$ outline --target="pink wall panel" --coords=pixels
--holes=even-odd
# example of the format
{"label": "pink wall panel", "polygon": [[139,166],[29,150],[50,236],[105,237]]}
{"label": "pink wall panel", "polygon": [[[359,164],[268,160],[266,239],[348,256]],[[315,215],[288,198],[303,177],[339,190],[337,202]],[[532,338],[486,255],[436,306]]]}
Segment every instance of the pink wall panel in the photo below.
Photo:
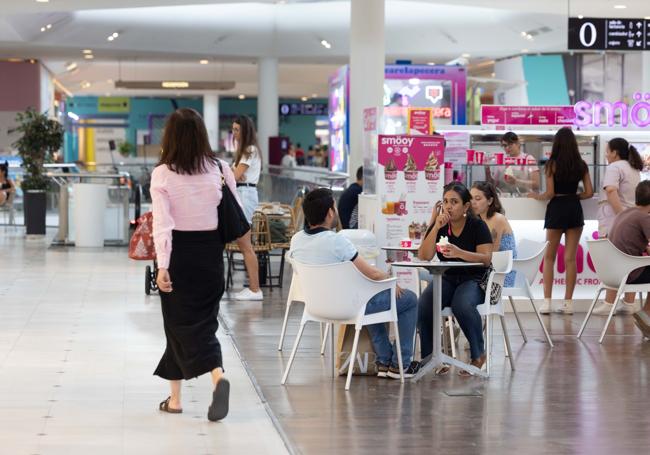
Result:
{"label": "pink wall panel", "polygon": [[21,111],[31,107],[40,109],[40,85],[39,64],[6,62],[0,62],[0,111]]}

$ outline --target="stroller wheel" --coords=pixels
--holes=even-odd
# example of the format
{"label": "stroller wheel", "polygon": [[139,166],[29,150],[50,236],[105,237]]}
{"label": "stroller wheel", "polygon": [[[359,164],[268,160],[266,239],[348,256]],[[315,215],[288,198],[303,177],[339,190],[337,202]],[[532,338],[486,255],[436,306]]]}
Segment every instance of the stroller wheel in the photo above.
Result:
{"label": "stroller wheel", "polygon": [[151,291],[151,285],[152,275],[151,266],[146,266],[145,275],[145,291],[146,295],[150,295]]}

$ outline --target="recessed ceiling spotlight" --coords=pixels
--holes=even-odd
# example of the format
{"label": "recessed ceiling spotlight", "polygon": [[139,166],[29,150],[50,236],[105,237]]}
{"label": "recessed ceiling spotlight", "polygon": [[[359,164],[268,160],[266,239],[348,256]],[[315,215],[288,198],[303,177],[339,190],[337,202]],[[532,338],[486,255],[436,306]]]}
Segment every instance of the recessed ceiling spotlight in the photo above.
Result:
{"label": "recessed ceiling spotlight", "polygon": [[620,4],[616,4],[618,5],[614,5],[614,9],[626,9],[627,7],[626,5]]}
{"label": "recessed ceiling spotlight", "polygon": [[301,101],[306,102],[308,99],[308,97],[304,96],[302,98],[301,96]]}
{"label": "recessed ceiling spotlight", "polygon": [[527,40],[531,40],[531,41],[533,40],[533,36],[529,34],[527,34],[526,38]]}
{"label": "recessed ceiling spotlight", "polygon": [[118,32],[114,32],[112,35],[114,39],[115,38],[119,37],[119,33]]}
{"label": "recessed ceiling spotlight", "polygon": [[36,2],[41,3],[47,3],[50,1],[48,0],[36,0]]}
{"label": "recessed ceiling spotlight", "polygon": [[523,53],[527,53],[530,51],[527,49],[522,49],[521,52]]}
{"label": "recessed ceiling spotlight", "polygon": [[526,31],[522,31],[521,34],[522,37],[526,37],[527,36],[527,32]]}
{"label": "recessed ceiling spotlight", "polygon": [[47,24],[46,26],[46,30],[47,28],[48,30],[52,28],[52,24]]}
{"label": "recessed ceiling spotlight", "polygon": [[495,78],[496,77],[496,73],[494,72],[492,72],[491,75],[492,78]]}
{"label": "recessed ceiling spotlight", "polygon": [[578,19],[583,19],[584,17],[584,15],[578,15]]}
{"label": "recessed ceiling spotlight", "polygon": [[85,89],[90,87],[91,85],[91,83],[87,81],[83,81],[82,83],[81,81],[81,87]]}
{"label": "recessed ceiling spotlight", "polygon": [[45,27],[41,27],[40,31],[43,32],[47,31],[46,30],[46,28]]}
{"label": "recessed ceiling spotlight", "polygon": [[432,66],[436,65],[435,64],[435,62],[428,62],[427,65]]}
{"label": "recessed ceiling spotlight", "polygon": [[113,41],[115,38],[111,35],[112,36],[108,36],[107,40],[109,41]]}
{"label": "recessed ceiling spotlight", "polygon": [[326,48],[329,49],[333,46],[328,41],[324,39],[320,41],[321,45]]}
{"label": "recessed ceiling spotlight", "polygon": [[198,62],[203,65],[206,65],[210,62],[206,59],[203,59]]}
{"label": "recessed ceiling spotlight", "polygon": [[78,65],[77,64],[76,62],[69,62],[71,63],[67,63],[65,67],[67,71],[72,71],[76,69]]}
{"label": "recessed ceiling spotlight", "polygon": [[462,56],[464,58],[470,58],[471,56],[471,54],[467,53],[463,53]]}
{"label": "recessed ceiling spotlight", "polygon": [[241,93],[238,97],[238,99],[243,100],[247,97],[246,96],[242,94]]}
{"label": "recessed ceiling spotlight", "polygon": [[90,49],[85,49],[81,52],[83,52],[83,54],[92,54],[92,50]]}
{"label": "recessed ceiling spotlight", "polygon": [[84,54],[84,59],[85,59],[89,60],[94,59],[94,55],[90,54],[86,54],[85,56]]}

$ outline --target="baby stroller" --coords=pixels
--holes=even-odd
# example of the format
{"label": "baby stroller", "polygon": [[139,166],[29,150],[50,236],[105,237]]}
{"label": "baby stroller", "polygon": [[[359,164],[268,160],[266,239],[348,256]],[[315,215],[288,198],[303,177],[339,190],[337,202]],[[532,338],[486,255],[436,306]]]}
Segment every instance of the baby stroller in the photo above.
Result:
{"label": "baby stroller", "polygon": [[153,266],[147,265],[145,269],[145,294],[150,295],[152,291],[158,291],[156,280],[158,270],[153,239],[153,216],[152,212],[147,212],[136,220],[136,227],[129,244],[129,258],[136,260],[148,260],[153,261]]}

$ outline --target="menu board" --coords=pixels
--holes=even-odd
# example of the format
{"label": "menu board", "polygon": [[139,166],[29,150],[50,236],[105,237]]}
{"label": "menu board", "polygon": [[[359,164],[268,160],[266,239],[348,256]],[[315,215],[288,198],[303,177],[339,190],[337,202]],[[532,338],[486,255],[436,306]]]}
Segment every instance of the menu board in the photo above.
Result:
{"label": "menu board", "polygon": [[568,49],[575,50],[605,50],[636,51],[650,50],[650,21],[642,18],[569,18],[568,37]]}
{"label": "menu board", "polygon": [[517,106],[495,105],[481,105],[481,124],[486,125],[550,125],[569,126],[574,124],[575,116],[575,111],[574,106]]}

